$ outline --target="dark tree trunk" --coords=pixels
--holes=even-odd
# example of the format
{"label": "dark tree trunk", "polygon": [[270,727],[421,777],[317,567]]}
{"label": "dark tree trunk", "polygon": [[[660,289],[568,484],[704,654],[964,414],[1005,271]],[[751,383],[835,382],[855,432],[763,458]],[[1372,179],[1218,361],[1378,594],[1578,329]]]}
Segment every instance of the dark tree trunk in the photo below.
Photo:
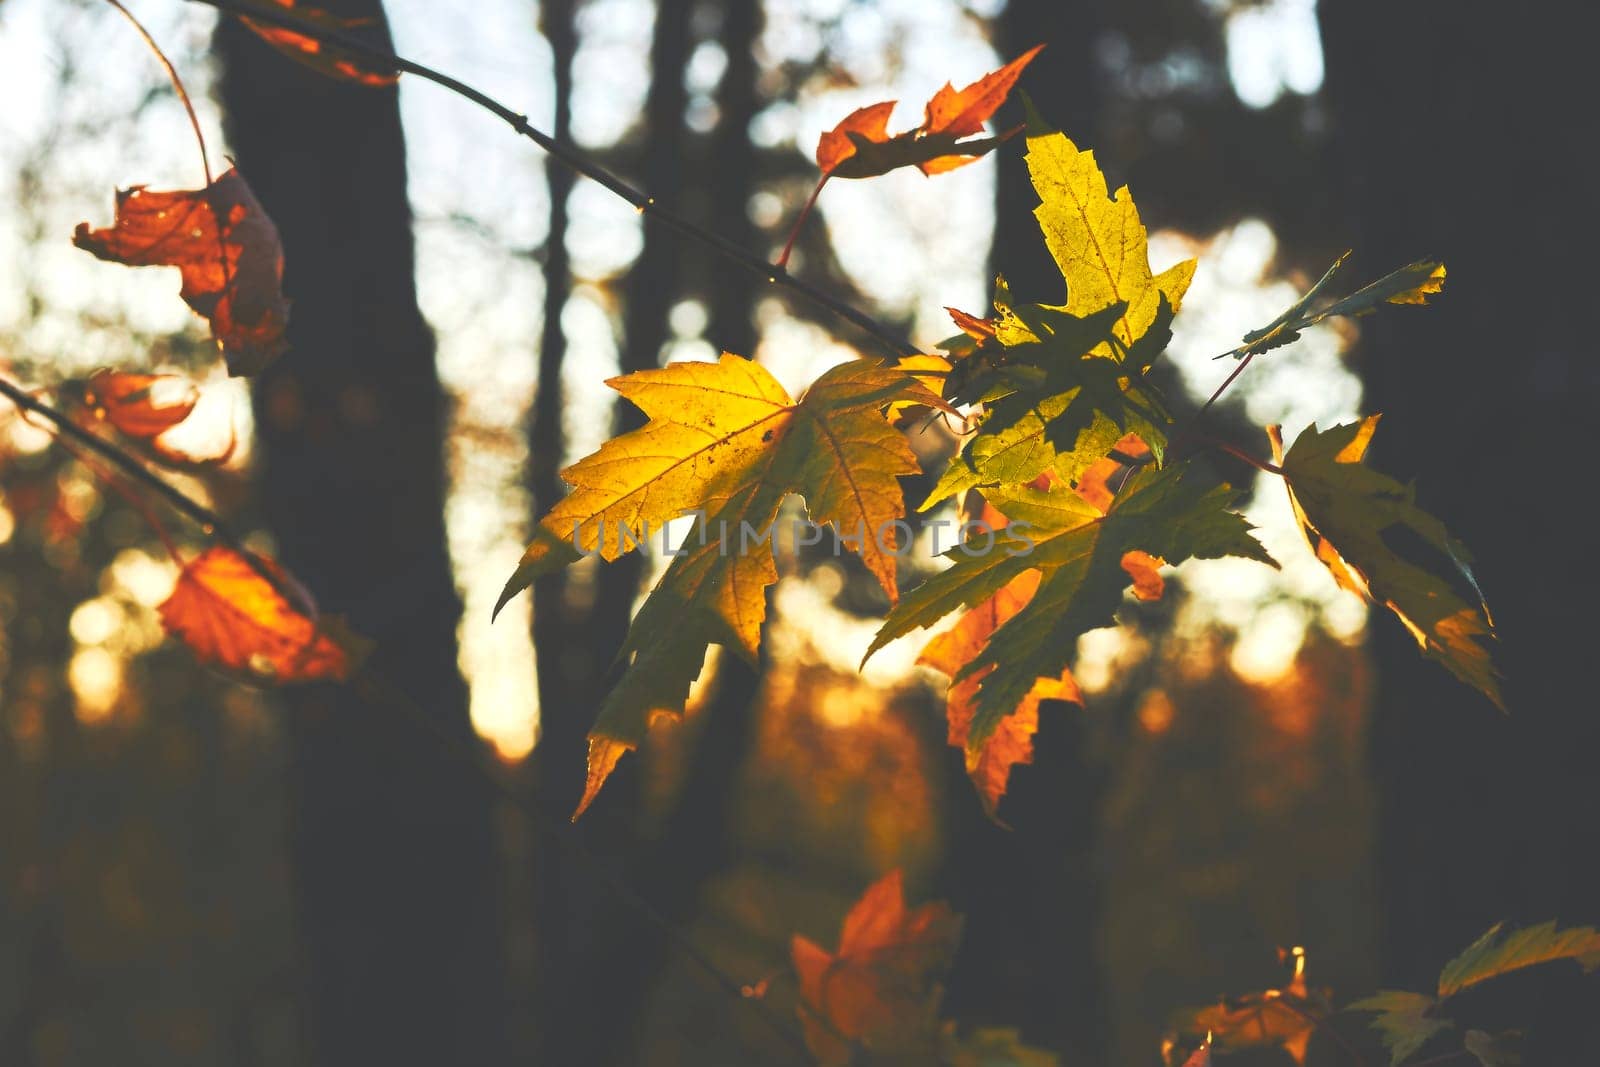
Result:
{"label": "dark tree trunk", "polygon": [[[1426,255],[1447,261],[1449,287],[1429,312],[1398,310],[1368,320],[1360,351],[1370,410],[1386,413],[1374,448],[1377,464],[1403,477],[1418,476],[1420,500],[1469,545],[1501,635],[1509,716],[1503,716],[1431,662],[1385,613],[1375,613],[1373,644],[1381,676],[1372,741],[1381,804],[1379,865],[1386,980],[1420,989],[1446,960],[1495,920],[1600,920],[1600,810],[1594,805],[1592,775],[1600,740],[1590,667],[1599,581],[1580,555],[1592,544],[1583,467],[1596,451],[1600,382],[1583,319],[1595,209],[1578,147],[1578,110],[1592,95],[1577,36],[1537,17],[1439,1],[1397,5],[1367,0],[1321,5],[1329,98],[1351,189],[1352,241],[1368,274]],[[1567,1048],[1560,1062],[1591,1062]]]}
{"label": "dark tree trunk", "polygon": [[[569,219],[569,199],[575,184],[575,173],[555,160],[547,158],[545,172],[550,204],[548,231],[544,251],[545,292],[538,362],[538,385],[529,425],[529,483],[534,505],[534,522],[565,496],[560,474],[565,455],[563,369],[568,346],[560,319],[572,292],[571,264],[566,244]],[[563,569],[538,579],[533,586],[533,634],[538,674],[541,717],[569,716],[573,684],[583,681],[578,675],[585,660],[572,629],[566,602],[568,583]],[[572,66],[577,47],[574,0],[545,0],[540,9],[541,28],[551,48],[554,78],[553,138],[562,143],[569,142],[572,95]]]}
{"label": "dark tree trunk", "polygon": [[[1093,844],[1100,791],[1080,707],[1050,702],[1041,707],[1034,765],[1017,768],[1001,812],[1011,830],[986,820],[965,774],[961,753],[951,748],[945,754],[948,803],[945,885],[967,922],[944,1010],[959,1018],[1021,1027],[1030,1042],[1058,1050],[1074,1063],[1104,1060],[1107,1031],[1097,946],[1098,883],[1093,866]],[[1095,12],[1087,5],[1041,0],[1010,0],[997,28],[996,48],[1007,59],[1044,40],[1051,44],[1042,62],[1031,66],[1022,84],[1046,119],[1082,145],[1094,145],[1098,113],[1093,56]],[[1061,272],[1048,253],[1031,210],[1039,201],[1030,184],[1020,143],[999,150],[993,267],[1026,299],[1055,304],[1065,297]]]}
{"label": "dark tree trunk", "polygon": [[[583,819],[570,828],[553,819],[542,824],[535,845],[540,1063],[611,1063],[625,1060],[652,970],[634,958],[651,933],[617,895],[631,881],[638,854],[638,786],[633,757],[620,768]],[[641,556],[632,553],[598,570],[591,604],[582,609],[564,599],[565,580],[557,576],[536,589],[534,629],[541,676],[541,737],[534,761],[535,786],[546,817],[572,811],[583,789],[588,732],[615,674],[611,662],[623,641],[643,571]],[[691,4],[684,0],[662,0],[657,9],[651,56],[652,75],[643,124],[643,187],[665,203],[677,203],[681,190],[686,141],[684,70],[689,55]],[[624,373],[655,367],[668,336],[668,315],[677,296],[678,239],[647,226],[644,246],[625,286],[621,367]],[[531,456],[537,509],[541,514],[559,497],[560,430],[559,323],[547,319]],[[565,127],[570,94],[570,56],[575,47],[569,3],[546,11],[543,19],[557,59],[558,125]],[[550,250],[546,275],[551,294],[567,286],[565,253]],[[641,413],[621,400],[614,415],[613,434],[638,428]],[[552,173],[552,244],[557,240],[554,196],[571,187],[570,178]],[[547,316],[560,313],[547,297]]]}
{"label": "dark tree trunk", "polygon": [[[354,628],[378,642],[374,669],[413,700],[427,724],[364,702],[349,688],[317,686],[287,692],[294,818],[292,846],[307,969],[309,1029],[317,1063],[504,1063],[504,979],[496,940],[499,920],[490,793],[459,753],[475,745],[456,659],[457,601],[446,551],[442,454],[444,398],[435,373],[433,338],[416,305],[404,147],[395,90],[362,88],[327,79],[276,53],[230,19],[216,36],[229,138],[239,164],[281,230],[286,256],[285,290],[293,302],[289,352],[261,378],[256,389],[261,504],[283,562],[316,593],[324,610],[346,614]],[[339,15],[381,18],[377,0],[326,4]]]}

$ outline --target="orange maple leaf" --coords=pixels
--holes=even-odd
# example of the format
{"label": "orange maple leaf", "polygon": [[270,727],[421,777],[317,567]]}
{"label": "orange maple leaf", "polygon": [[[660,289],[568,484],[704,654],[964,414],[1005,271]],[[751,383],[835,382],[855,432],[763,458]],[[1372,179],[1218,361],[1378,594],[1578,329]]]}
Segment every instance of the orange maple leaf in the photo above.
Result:
{"label": "orange maple leaf", "polygon": [[867,178],[913,164],[928,175],[946,172],[976,160],[1020,131],[1020,126],[984,139],[962,140],[982,133],[986,122],[1003,103],[1022,72],[1044,46],[1038,45],[1009,63],[959,91],[948,83],[927,102],[923,123],[912,130],[891,137],[887,133],[887,121],[897,102],[880,102],[857,110],[821,137],[816,154],[817,164],[826,177]]}
{"label": "orange maple leaf", "polygon": [[[998,806],[1007,789],[1011,770],[1015,765],[1032,763],[1040,702],[1049,699],[1082,703],[1082,693],[1069,672],[1064,671],[1059,677],[1038,679],[1026,697],[1000,724],[976,752],[968,747],[971,726],[976,713],[976,696],[984,678],[993,667],[953,682],[947,692],[947,742],[964,751],[967,771],[989,816],[997,819]],[[954,627],[935,636],[920,653],[918,662],[955,678],[983,648],[996,630],[1025,607],[1036,591],[1042,574],[1036,570],[1025,571],[980,604],[963,614]],[[1008,520],[990,505],[984,502],[980,519],[992,529],[1002,529]]]}
{"label": "orange maple leaf", "polygon": [[152,375],[99,370],[82,384],[81,401],[91,413],[128,437],[143,439],[155,438],[182,422],[192,413],[200,397],[198,388],[189,380],[176,375]]}
{"label": "orange maple leaf", "polygon": [[236,450],[237,438],[230,421],[226,440],[201,455],[171,440],[169,432],[188,420],[202,396],[198,388],[191,380],[177,375],[126,373],[100,369],[84,381],[76,383],[75,402],[81,405],[88,418],[106,424],[131,441],[143,455],[168,467],[183,470],[197,469],[227,462]]}
{"label": "orange maple leaf", "polygon": [[169,265],[181,268],[183,300],[210,322],[213,335],[224,351],[230,375],[256,374],[283,350],[288,304],[281,292],[283,257],[278,232],[241,174],[231,168],[205,189],[190,191],[151,191],[140,185],[117,193],[114,226],[92,230],[87,222],[78,224],[73,243],[102,259],[134,266]]}
{"label": "orange maple leaf", "polygon": [[[214,546],[187,564],[180,574],[173,592],[158,608],[163,627],[190,647],[197,659],[259,683],[276,684],[347,679],[366,642],[345,630],[337,620],[317,621],[309,596],[301,593],[295,606],[240,553],[224,546]],[[282,585],[295,590],[292,580],[274,563],[262,560]]]}
{"label": "orange maple leaf", "polygon": [[[241,15],[239,20],[278,51],[328,76],[372,87],[385,87],[397,83],[399,72],[385,67],[368,57],[281,25]],[[337,16],[318,8],[299,4],[294,0],[253,0],[263,8],[273,5],[291,10],[297,16],[314,27],[344,33],[379,24],[378,18],[348,18]]]}
{"label": "orange maple leaf", "polygon": [[902,872],[897,868],[866,890],[845,917],[837,953],[831,953],[800,935],[792,937],[791,954],[799,982],[801,1001],[799,1011],[808,1044],[821,1063],[832,1065],[847,1063],[856,1045],[877,1052],[902,1052],[930,1046],[937,1040],[936,1012],[940,991],[936,978],[950,963],[960,934],[961,921],[944,902],[932,902],[910,910],[905,905]]}
{"label": "orange maple leaf", "polygon": [[800,230],[828,180],[833,177],[857,179],[877,176],[905,166],[917,166],[926,176],[946,172],[976,160],[1021,131],[1022,125],[988,137],[980,137],[985,123],[1003,103],[1022,71],[1045,46],[1039,45],[958,92],[949,82],[928,101],[922,125],[892,137],[887,132],[887,123],[897,101],[884,101],[857,109],[820,137],[815,157],[822,175],[797,217],[775,267],[786,267]]}

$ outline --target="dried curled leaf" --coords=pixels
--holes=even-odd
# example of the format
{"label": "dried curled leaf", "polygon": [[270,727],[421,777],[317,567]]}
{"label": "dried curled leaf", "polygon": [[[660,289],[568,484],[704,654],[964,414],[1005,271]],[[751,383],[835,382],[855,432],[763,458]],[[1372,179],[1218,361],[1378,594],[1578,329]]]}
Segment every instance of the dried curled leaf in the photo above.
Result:
{"label": "dried curled leaf", "polygon": [[[275,23],[240,15],[240,21],[278,51],[328,76],[372,87],[382,87],[396,84],[398,72],[367,56]],[[273,6],[290,10],[296,16],[317,28],[345,33],[377,25],[377,18],[347,18],[334,15],[319,8],[298,3],[294,0],[247,0],[255,5],[268,10]]]}
{"label": "dried curled leaf", "polygon": [[959,91],[948,83],[927,102],[923,123],[914,129],[892,137],[887,134],[887,122],[897,103],[893,101],[871,104],[852,113],[820,138],[815,159],[825,177],[868,178],[913,164],[928,175],[950,171],[978,159],[1020,131],[1020,127],[989,137],[979,137],[987,121],[1005,100],[1023,70],[1043,48],[1042,44]]}
{"label": "dried curled leaf", "polygon": [[936,981],[952,960],[962,923],[944,902],[932,902],[912,910],[906,907],[901,873],[897,868],[867,890],[845,917],[837,952],[830,952],[802,936],[792,937],[791,952],[800,990],[799,1012],[808,1044],[821,1065],[841,1065],[849,1062],[854,1045],[878,1054],[909,1054],[936,1049],[940,1035],[935,1016],[941,991]]}
{"label": "dried curled leaf", "polygon": [[1305,979],[1305,954],[1297,948],[1280,954],[1295,961],[1293,976],[1284,986],[1225,1000],[1210,1006],[1181,1012],[1176,1022],[1180,1032],[1205,1035],[1206,1063],[1213,1044],[1223,1051],[1263,1046],[1282,1048],[1297,1063],[1304,1063],[1310,1037],[1320,1023],[1333,1012],[1326,991],[1309,989]]}
{"label": "dried curled leaf", "polygon": [[1494,638],[1492,618],[1470,569],[1471,556],[1438,519],[1416,506],[1414,487],[1404,485],[1364,464],[1364,457],[1381,416],[1319,431],[1314,425],[1303,432],[1285,456],[1279,427],[1268,427],[1275,460],[1279,462],[1302,533],[1339,585],[1391,610],[1418,641],[1425,654],[1440,661],[1451,673],[1504,708],[1490,645]]}
{"label": "dried curled leaf", "polygon": [[198,386],[185,377],[165,374],[153,375],[100,370],[86,380],[71,383],[65,393],[83,412],[82,418],[110,426],[144,457],[173,469],[196,470],[227,462],[236,450],[237,438],[230,420],[226,439],[201,452],[174,440],[171,432],[185,424],[202,398]]}
{"label": "dried curled leaf", "polygon": [[150,375],[99,370],[80,386],[81,401],[91,414],[126,436],[138,439],[155,438],[187,419],[200,399],[199,389],[192,381],[177,375]]}
{"label": "dried curled leaf", "polygon": [[73,243],[101,259],[135,266],[158,265],[178,266],[182,275],[181,296],[195,312],[209,320],[214,338],[223,350],[230,375],[255,375],[284,350],[289,305],[281,293],[283,258],[278,232],[243,177],[231,168],[205,189],[196,191],[151,191],[141,185],[117,193],[114,226],[97,230],[80,222]]}
{"label": "dried curled leaf", "polygon": [[[238,551],[216,545],[185,565],[170,597],[157,608],[164,628],[191,648],[197,659],[262,685],[347,679],[364,650],[365,642],[346,631],[336,619],[317,621],[308,597],[301,595],[303,605],[294,605]],[[263,561],[280,583],[293,588],[292,580],[274,563]]]}

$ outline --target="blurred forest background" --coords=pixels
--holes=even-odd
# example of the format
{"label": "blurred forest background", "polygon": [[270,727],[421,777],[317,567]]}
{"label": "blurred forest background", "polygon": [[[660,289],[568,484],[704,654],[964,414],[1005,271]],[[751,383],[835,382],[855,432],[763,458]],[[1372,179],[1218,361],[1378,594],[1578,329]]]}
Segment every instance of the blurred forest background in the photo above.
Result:
{"label": "blurred forest background", "polygon": [[[1589,671],[1597,594],[1583,467],[1599,444],[1600,364],[1581,354],[1592,200],[1580,149],[1577,36],[1498,9],[1421,0],[743,0],[393,0],[383,6],[398,51],[479,85],[737,245],[773,255],[814,180],[815,137],[856,105],[900,97],[900,127],[946,79],[962,85],[1040,41],[1049,45],[1020,86],[1138,199],[1157,266],[1202,257],[1166,368],[1168,394],[1193,408],[1229,369],[1209,358],[1276,314],[1347,245],[1367,277],[1426,254],[1448,262],[1451,287],[1431,310],[1324,328],[1251,369],[1218,418],[1251,451],[1261,423],[1301,427],[1383,410],[1380,466],[1419,481],[1423,502],[1472,547],[1505,644],[1509,719],[1425,660],[1388,616],[1371,618],[1298,548],[1280,487],[1267,485],[1249,507],[1284,572],[1199,562],[1079,649],[1087,707],[1046,707],[1035,766],[1018,769],[998,827],[986,819],[944,734],[941,678],[913,669],[914,638],[854,670],[885,603],[854,559],[790,558],[772,598],[761,670],[714,657],[687,722],[623,765],[588,817],[569,827],[589,722],[653,556],[547,578],[489,627],[489,609],[533,519],[561,494],[558,469],[640,417],[602,386],[608,375],[728,350],[761,358],[791,390],[871,343],[672,235],[432,85],[369,90],[321,79],[196,4],[130,3],[178,63],[218,156],[225,145],[283,231],[293,348],[254,388],[210,379],[195,432],[242,436],[225,470],[183,483],[237,521],[378,647],[376,669],[432,716],[418,723],[363,689],[251,690],[199,670],[154,619],[175,568],[140,516],[14,412],[0,423],[0,1063],[54,1065],[455,1063],[736,1064],[790,1061],[754,1005],[712,982],[669,925],[730,976],[769,983],[768,1010],[792,1011],[786,944],[794,931],[831,945],[847,903],[889,867],[904,866],[914,899],[947,898],[968,922],[943,1014],[1016,1027],[1070,1064],[1154,1064],[1172,1011],[1281,980],[1278,946],[1305,945],[1312,979],[1344,994],[1427,983],[1442,962],[1498,918],[1600,920],[1600,815],[1590,774],[1600,735]],[[166,275],[99,264],[68,244],[74,223],[109,217],[112,187],[197,185],[193,145],[169,84],[117,13],[89,0],[0,0],[0,369],[42,385],[108,366],[192,370],[215,362]],[[943,304],[981,312],[995,271],[1026,299],[1059,300],[1062,285],[1038,235],[1019,144],[950,176],[831,183],[790,268],[931,346],[952,331]],[[444,737],[482,739],[500,789],[452,758]],[[935,472],[954,441],[931,430],[916,445]],[[340,15],[383,15],[377,0],[328,0]]]}

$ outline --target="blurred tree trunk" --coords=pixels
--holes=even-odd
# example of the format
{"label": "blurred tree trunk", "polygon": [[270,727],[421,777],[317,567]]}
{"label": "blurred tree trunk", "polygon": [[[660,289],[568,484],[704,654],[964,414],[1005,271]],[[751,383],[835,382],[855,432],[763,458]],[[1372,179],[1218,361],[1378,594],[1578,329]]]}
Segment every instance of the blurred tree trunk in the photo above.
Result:
{"label": "blurred tree trunk", "polygon": [[[635,957],[652,934],[618,897],[619,888],[631,885],[640,850],[637,757],[619,769],[585,817],[570,828],[551,818],[541,824],[535,845],[540,1063],[613,1063],[625,1058],[652,971]],[[566,578],[557,575],[535,588],[535,637],[541,677],[541,737],[534,759],[534,778],[544,814],[560,817],[574,808],[584,786],[588,729],[616,674],[611,663],[624,638],[644,570],[641,554],[632,553],[596,571],[591,601],[583,606],[565,594]],[[691,4],[685,0],[663,0],[657,6],[651,53],[652,76],[643,118],[642,187],[665,203],[677,203],[684,178],[686,92],[682,75],[689,56]],[[565,225],[565,195],[573,181],[551,170],[552,220],[546,275],[549,291],[532,442],[535,507],[541,515],[562,493],[557,474],[561,459],[559,354],[565,349],[553,294],[564,296],[569,283],[565,252],[554,248]],[[678,239],[646,225],[643,248],[625,284],[620,364],[623,374],[656,366],[669,334],[668,317],[678,294]],[[576,46],[571,0],[543,9],[544,26],[557,62],[557,137],[565,137],[570,110],[571,58]],[[643,424],[638,409],[619,399],[613,415],[613,436]]]}
{"label": "blurred tree trunk", "polygon": [[[427,725],[362,701],[351,688],[316,686],[287,691],[295,872],[305,955],[310,1038],[319,1064],[504,1063],[505,1003],[491,793],[451,746],[475,747],[455,653],[459,610],[444,539],[443,397],[433,362],[433,338],[416,305],[405,155],[395,90],[362,88],[325,78],[273,51],[230,19],[216,33],[229,140],[238,162],[281,231],[286,255],[285,290],[293,302],[289,352],[259,380],[255,394],[261,469],[259,498],[284,563],[316,592],[325,610],[346,614],[354,628],[378,642],[373,669],[415,701]],[[377,0],[325,4],[340,16],[383,18]]]}
{"label": "blurred tree trunk", "polygon": [[[1496,920],[1600,920],[1600,813],[1593,801],[1593,760],[1600,747],[1600,719],[1593,714],[1592,613],[1600,592],[1594,568],[1573,554],[1593,541],[1573,466],[1595,455],[1600,386],[1581,309],[1588,305],[1588,247],[1577,235],[1594,231],[1594,206],[1575,113],[1591,94],[1577,36],[1535,18],[1432,0],[1402,5],[1351,0],[1320,6],[1331,102],[1362,274],[1373,274],[1421,256],[1437,256],[1449,265],[1449,287],[1428,312],[1393,311],[1364,323],[1360,353],[1370,409],[1386,413],[1375,447],[1376,463],[1402,477],[1418,476],[1420,500],[1469,545],[1501,635],[1508,717],[1427,661],[1386,612],[1374,612],[1374,648],[1380,680],[1371,737],[1381,805],[1379,866],[1386,982],[1425,984],[1454,953]],[[1560,1062],[1592,1062],[1565,1047]]]}
{"label": "blurred tree trunk", "polygon": [[[961,752],[948,748],[944,754],[948,794],[945,885],[966,924],[946,1003],[947,1015],[1019,1027],[1031,1042],[1061,1051],[1070,1062],[1103,1062],[1107,1032],[1097,945],[1098,881],[1094,869],[1094,837],[1101,790],[1080,707],[1051,702],[1041,708],[1034,766],[1016,768],[1001,814],[1011,830],[987,821],[966,777]],[[1091,4],[1040,0],[1010,0],[997,25],[996,48],[1003,57],[1012,57],[1043,40],[1051,44],[1043,62],[1031,66],[1022,84],[1044,117],[1081,144],[1095,144],[1099,112],[1093,51],[1098,12]],[[990,263],[1025,298],[1054,304],[1065,298],[1061,273],[1045,247],[1031,210],[1039,201],[1029,182],[1021,140],[998,151],[995,239]]]}

